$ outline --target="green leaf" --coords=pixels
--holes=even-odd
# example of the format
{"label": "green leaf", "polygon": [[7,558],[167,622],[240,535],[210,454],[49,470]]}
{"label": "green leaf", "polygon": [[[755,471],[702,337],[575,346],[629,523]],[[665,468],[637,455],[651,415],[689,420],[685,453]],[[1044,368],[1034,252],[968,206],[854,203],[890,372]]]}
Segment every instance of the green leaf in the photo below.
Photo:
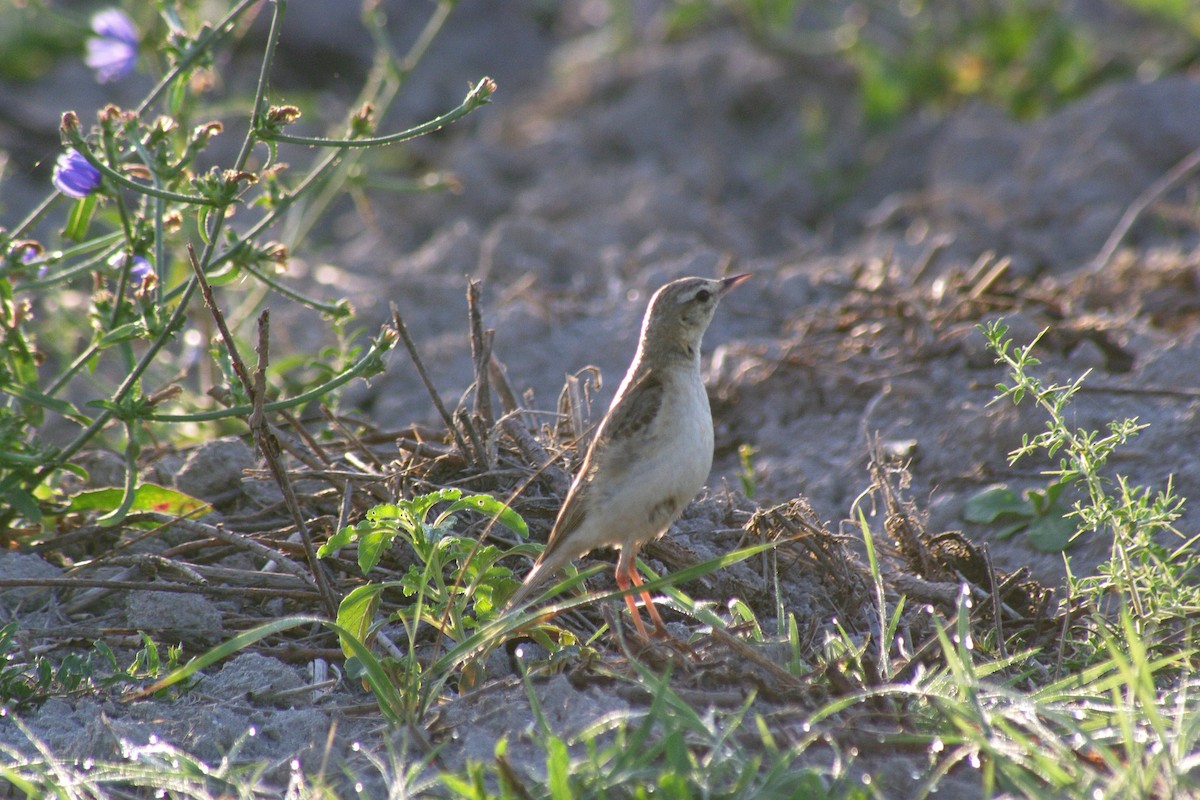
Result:
{"label": "green leaf", "polygon": [[1029,519],[1023,518],[1002,527],[993,534],[998,540],[1005,540],[1012,537],[1016,533],[1025,529],[1030,523]]}
{"label": "green leaf", "polygon": [[[199,516],[211,512],[211,506],[207,503],[180,491],[150,483],[142,483],[135,489],[135,497],[129,511],[145,511],[182,516]],[[125,494],[123,489],[114,487],[81,492],[73,496],[65,512],[99,511],[111,512],[120,506]]]}
{"label": "green leaf", "polygon": [[1060,553],[1066,550],[1076,533],[1076,521],[1072,518],[1068,518],[1059,513],[1052,513],[1037,518],[1029,524],[1027,535],[1034,548],[1041,552],[1048,553]]}
{"label": "green leaf", "polygon": [[230,261],[221,265],[207,276],[209,280],[210,285],[215,287],[228,285],[234,283],[242,277],[242,271],[239,266]]}
{"label": "green leaf", "polygon": [[91,420],[68,401],[50,396],[29,387],[16,384],[6,384],[1,388],[4,392],[12,395],[26,403],[35,404],[52,411],[62,416],[84,425],[90,424]]}
{"label": "green leaf", "polygon": [[418,521],[423,521],[425,516],[432,507],[439,503],[449,501],[457,501],[463,495],[460,489],[443,489],[438,491],[415,497],[410,501],[401,501],[410,508],[410,512]]}
{"label": "green leaf", "polygon": [[145,328],[141,320],[123,324],[107,332],[98,340],[97,345],[102,348],[110,346],[114,344],[139,338],[145,335]]}
{"label": "green leaf", "polygon": [[1049,485],[1044,491],[1030,490],[1026,492],[1026,496],[1037,515],[1043,515],[1051,512],[1062,493],[1070,481],[1058,481]]}
{"label": "green leaf", "polygon": [[453,503],[441,516],[446,516],[460,510],[469,509],[478,511],[486,516],[495,520],[524,539],[528,536],[527,526],[522,517],[501,501],[489,495],[483,494],[478,494],[462,498]]}
{"label": "green leaf", "polygon": [[17,622],[7,622],[0,630],[0,655],[7,654],[12,647],[13,638],[19,629]]}
{"label": "green leaf", "polygon": [[1019,497],[1003,483],[986,488],[969,499],[964,505],[962,516],[965,521],[983,524],[991,523],[1006,515],[1033,516],[1033,508],[1029,502]]}
{"label": "green leaf", "polygon": [[178,118],[181,114],[184,103],[188,95],[188,81],[183,79],[177,79],[169,89],[166,102],[170,116]]}
{"label": "green leaf", "polygon": [[98,195],[93,193],[79,200],[72,208],[63,232],[64,238],[81,243],[86,238],[88,228],[98,202]]}
{"label": "green leaf", "polygon": [[16,510],[22,517],[33,522],[40,522],[42,517],[41,510],[35,498],[28,492],[14,486],[0,496],[4,504]]}
{"label": "green leaf", "polygon": [[344,636],[353,636],[361,643],[365,643],[370,632],[385,584],[374,584],[368,583],[353,590],[342,600],[339,606],[336,619],[337,623],[346,630],[345,634],[339,636],[343,652],[348,657],[355,655],[355,650]]}
{"label": "green leaf", "polygon": [[107,643],[100,639],[93,640],[93,647],[105,661],[111,671],[115,673],[120,671],[118,661],[115,654]]}
{"label": "green leaf", "polygon": [[360,532],[358,547],[358,563],[364,575],[370,572],[378,563],[387,548],[396,534],[395,530],[387,526],[372,525],[370,529]]}
{"label": "green leaf", "polygon": [[546,742],[547,760],[547,787],[553,800],[572,800],[573,796],[571,791],[569,779],[570,773],[570,756],[565,742],[556,736],[550,736]]}
{"label": "green leaf", "polygon": [[345,526],[328,539],[325,543],[318,548],[317,553],[317,558],[324,558],[334,553],[353,542],[358,537],[358,531],[356,526]]}
{"label": "green leaf", "polygon": [[176,668],[163,678],[128,698],[134,699],[151,695],[178,684],[205,668],[271,635],[300,626],[320,625],[335,632],[350,648],[363,667],[364,676],[376,698],[381,710],[391,723],[398,724],[405,722],[405,699],[392,682],[380,662],[361,641],[355,638],[348,630],[333,622],[316,616],[301,615],[275,620],[239,634]]}

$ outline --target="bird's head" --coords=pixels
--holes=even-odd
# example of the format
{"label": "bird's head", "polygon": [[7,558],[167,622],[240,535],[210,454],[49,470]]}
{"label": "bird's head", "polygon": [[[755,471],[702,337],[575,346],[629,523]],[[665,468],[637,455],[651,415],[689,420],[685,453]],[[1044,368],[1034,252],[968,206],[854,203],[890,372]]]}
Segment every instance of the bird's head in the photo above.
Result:
{"label": "bird's head", "polygon": [[720,298],[749,277],[748,273],[721,279],[690,277],[678,279],[660,288],[651,299],[642,327],[641,345],[647,354],[661,352],[665,354],[682,352],[688,358],[696,358],[704,332],[712,320]]}

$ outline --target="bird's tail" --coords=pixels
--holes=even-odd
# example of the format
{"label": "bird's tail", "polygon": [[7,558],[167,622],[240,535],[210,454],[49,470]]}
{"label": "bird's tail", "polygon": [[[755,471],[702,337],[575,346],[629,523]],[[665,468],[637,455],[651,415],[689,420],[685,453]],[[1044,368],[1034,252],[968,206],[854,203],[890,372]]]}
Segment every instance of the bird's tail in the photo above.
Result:
{"label": "bird's tail", "polygon": [[579,554],[567,551],[560,547],[549,547],[535,563],[522,584],[507,602],[503,612],[506,613],[522,604],[548,577],[553,575]]}
{"label": "bird's tail", "polygon": [[544,569],[545,563],[539,560],[526,577],[523,583],[509,599],[502,613],[506,613],[521,605],[529,596],[545,579]]}

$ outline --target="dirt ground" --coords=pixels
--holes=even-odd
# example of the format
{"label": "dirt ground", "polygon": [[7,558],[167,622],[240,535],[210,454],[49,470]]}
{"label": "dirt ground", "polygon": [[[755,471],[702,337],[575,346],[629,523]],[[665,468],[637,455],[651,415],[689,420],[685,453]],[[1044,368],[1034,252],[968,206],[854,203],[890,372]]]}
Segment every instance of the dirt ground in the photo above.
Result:
{"label": "dirt ground", "polygon": [[[1110,258],[1098,258],[1130,203],[1200,144],[1200,84],[1187,75],[1111,83],[1034,122],[1017,122],[982,104],[908,118],[885,132],[867,132],[844,84],[756,48],[731,24],[717,24],[676,41],[658,35],[654,4],[646,4],[641,36],[615,52],[587,3],[571,4],[548,26],[527,5],[467,2],[412,81],[415,92],[391,120],[397,128],[458,103],[467,82],[491,74],[500,86],[492,106],[410,150],[411,165],[454,173],[462,192],[422,196],[371,193],[369,206],[346,202],[327,227],[293,251],[296,281],[351,300],[366,325],[383,324],[395,302],[442,397],[453,405],[473,378],[466,294],[468,279],[481,280],[483,325],[496,331],[493,351],[525,408],[553,412],[566,377],[594,365],[602,378],[592,393],[591,417],[601,414],[629,362],[648,295],[675,276],[752,272],[754,277],[724,301],[704,344],[718,449],[709,487],[665,540],[647,552],[652,567],[669,571],[735,547],[753,520],[769,534],[807,524],[829,535],[817,549],[794,544],[785,602],[819,640],[836,617],[869,626],[863,609],[841,606],[813,562],[841,563],[843,584],[863,580],[853,509],[868,512],[895,592],[911,577],[944,587],[957,582],[930,536],[961,530],[1001,576],[1022,569],[1048,591],[1062,587],[1065,559],[962,519],[965,501],[996,482],[1020,491],[1047,485],[1046,462],[1008,464],[1007,453],[1045,424],[1030,408],[990,402],[1003,377],[975,326],[1003,316],[1019,344],[1050,328],[1038,349],[1045,378],[1064,381],[1091,372],[1069,415],[1080,429],[1104,429],[1109,421],[1133,416],[1149,426],[1108,466],[1136,484],[1200,496],[1197,236],[1189,181],[1157,198]],[[120,703],[116,697],[58,697],[24,713],[23,722],[54,754],[108,759],[154,736],[216,761],[252,726],[240,757],[267,760],[284,777],[294,757],[310,771],[321,763],[334,725],[333,757],[362,766],[364,755],[410,744],[404,732],[389,732],[354,682],[309,691],[313,655],[336,661],[333,640],[316,637],[245,652],[220,665],[181,701]],[[80,589],[48,596],[24,589],[0,592],[3,617],[19,619],[28,644],[59,655],[99,637],[136,646],[139,629],[194,653],[266,618],[316,609],[310,597]],[[496,737],[510,735],[512,762],[537,774],[531,712],[510,653],[489,660],[489,684],[439,706],[427,732],[448,768],[491,758]],[[218,512],[203,522],[250,535],[280,527],[276,490],[245,442],[221,439],[186,452],[162,454],[146,473],[215,502]],[[348,390],[346,400],[385,435],[363,446],[387,464],[417,457],[393,445],[414,424],[444,439],[442,426],[404,348],[396,348],[385,374]],[[52,554],[0,553],[0,577],[143,578],[151,556],[252,573],[264,560],[243,550],[196,549],[197,532],[180,528],[127,551],[138,556],[71,571]],[[550,726],[570,734],[596,718],[646,702],[581,669],[538,683]],[[280,86],[314,80],[304,59],[327,26],[344,24],[352,44],[354,17],[330,23],[308,3],[293,1],[281,51]],[[751,670],[734,643],[703,637],[693,686],[733,693]],[[721,605],[733,591],[770,615],[773,601],[755,561],[689,590]],[[942,566],[941,580],[914,567],[915,554],[883,531],[885,515],[904,510],[927,531],[923,546]],[[914,756],[861,746],[855,768],[914,786]],[[275,348],[311,352],[322,341],[305,315],[279,308]],[[871,461],[873,447],[908,464],[900,499],[889,505]],[[348,43],[340,72],[318,91],[331,120],[361,64]],[[798,737],[804,708],[778,686],[758,701]],[[1109,543],[1093,535],[1068,550],[1071,571],[1085,575],[1107,557]],[[535,536],[544,536],[554,513],[553,485],[545,484],[524,506]],[[338,516],[329,483],[310,478],[305,490],[314,516]],[[16,216],[22,193],[44,192],[19,174],[6,182],[5,220]],[[970,776],[951,775],[939,795],[970,797],[979,790]],[[73,81],[69,71],[38,87],[2,88],[14,101]],[[745,497],[738,447],[750,445],[755,495]],[[1050,617],[1055,601],[1028,589],[1026,612]],[[0,726],[0,742],[20,749],[29,743],[13,726]],[[501,459],[527,456],[514,440],[500,438]],[[667,613],[680,636],[697,632],[684,617]],[[1178,529],[1195,531],[1198,511],[1186,508]],[[765,670],[754,679],[760,689],[779,677]],[[964,546],[963,563],[978,564],[979,551]],[[812,763],[828,763],[829,752],[814,746]],[[527,415],[536,434],[551,417]],[[40,140],[53,142],[58,112]]]}

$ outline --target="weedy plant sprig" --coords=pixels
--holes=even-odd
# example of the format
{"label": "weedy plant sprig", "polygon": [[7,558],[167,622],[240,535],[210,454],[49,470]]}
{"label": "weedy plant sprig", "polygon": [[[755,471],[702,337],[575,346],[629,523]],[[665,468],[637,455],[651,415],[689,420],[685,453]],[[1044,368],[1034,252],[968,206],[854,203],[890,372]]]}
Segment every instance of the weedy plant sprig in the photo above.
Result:
{"label": "weedy plant sprig", "polygon": [[86,692],[123,684],[140,684],[177,668],[181,649],[177,646],[168,646],[165,659],[153,639],[144,633],[139,634],[143,644],[133,655],[128,666],[121,666],[118,657],[103,639],[93,642],[93,653],[70,652],[56,662],[45,655],[27,661],[19,657],[16,638],[20,629],[18,623],[12,621],[0,628],[0,706],[7,711],[20,709],[27,705],[35,705],[52,696]]}
{"label": "weedy plant sprig", "polygon": [[[1186,540],[1172,525],[1179,516],[1185,500],[1175,494],[1170,480],[1163,491],[1133,485],[1123,476],[1110,476],[1105,470],[1112,453],[1146,427],[1135,418],[1112,421],[1105,431],[1076,429],[1067,420],[1067,409],[1086,377],[1086,373],[1067,383],[1046,383],[1031,371],[1041,363],[1031,354],[1040,337],[1026,346],[1014,346],[1001,320],[980,327],[998,361],[1009,369],[1009,380],[998,384],[996,402],[1007,398],[1016,405],[1029,398],[1047,415],[1045,430],[1033,436],[1023,435],[1021,446],[1010,453],[1010,463],[1039,452],[1057,461],[1057,467],[1047,471],[1057,484],[1076,485],[1084,492],[1067,518],[1076,521],[1076,536],[1108,536],[1111,555],[1094,576],[1080,577],[1071,574],[1068,587],[1072,597],[1084,599],[1097,611],[1107,612],[1109,621],[1117,618],[1112,609],[1128,605],[1137,635],[1150,642],[1179,627],[1187,610],[1200,608],[1200,589],[1195,578],[1200,574],[1200,559],[1195,552],[1196,537]],[[1180,543],[1173,548],[1163,544],[1164,535],[1179,537]]]}

